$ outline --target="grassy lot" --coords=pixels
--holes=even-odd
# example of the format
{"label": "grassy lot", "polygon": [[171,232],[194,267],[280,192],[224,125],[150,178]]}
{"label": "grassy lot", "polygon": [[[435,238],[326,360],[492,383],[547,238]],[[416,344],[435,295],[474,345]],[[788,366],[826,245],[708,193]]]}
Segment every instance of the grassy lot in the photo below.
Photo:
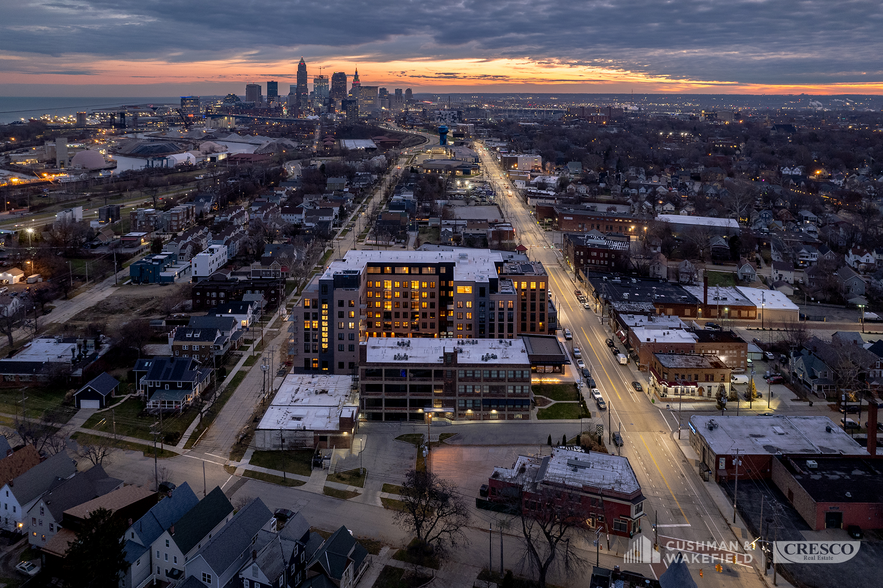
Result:
{"label": "grassy lot", "polygon": [[389,498],[381,497],[381,501],[384,508],[389,510],[398,511],[404,511],[404,502],[394,499]]}
{"label": "grassy lot", "polygon": [[417,433],[412,433],[410,434],[404,434],[397,437],[396,436],[396,440],[403,441],[411,444],[419,448],[424,440],[424,435]]}
{"label": "grassy lot", "polygon": [[588,417],[589,413],[583,410],[578,403],[558,403],[544,409],[540,409],[537,414],[537,418],[541,420],[560,419],[578,419],[582,417]]}
{"label": "grassy lot", "polygon": [[297,281],[295,280],[287,280],[285,284],[285,296],[287,297],[293,292],[297,285]]}
{"label": "grassy lot", "polygon": [[365,480],[367,476],[367,470],[364,470],[364,473],[360,473],[360,469],[353,469],[351,470],[329,475],[327,477],[327,481],[363,488]]}
{"label": "grassy lot", "polygon": [[250,464],[256,466],[306,476],[310,476],[312,471],[311,462],[314,450],[293,450],[284,452],[276,451],[255,451],[251,457]]}
{"label": "grassy lot", "polygon": [[325,486],[323,489],[323,493],[328,496],[344,500],[348,500],[357,496],[359,496],[359,493],[354,491],[345,491],[336,489],[331,487]]}
{"label": "grassy lot", "polygon": [[246,371],[240,370],[229,381],[225,389],[209,410],[204,415],[202,419],[191,434],[185,445],[185,449],[191,448],[200,437],[204,431],[210,427],[217,415],[233,394],[238,386],[246,376]]}
{"label": "grassy lot", "polygon": [[400,495],[403,490],[402,486],[392,484],[384,483],[382,486],[382,491],[387,493]]}
{"label": "grassy lot", "polygon": [[260,356],[256,355],[249,355],[245,360],[243,364],[243,366],[248,367],[254,366]]}
{"label": "grassy lot", "polygon": [[[132,443],[118,440],[114,441],[107,437],[92,435],[80,432],[74,434],[71,438],[82,444],[105,443],[112,440],[114,444],[121,449],[142,452],[145,457],[154,457],[155,451],[153,446]],[[178,453],[157,447],[156,454],[159,459],[169,458],[178,456]]]}
{"label": "grassy lot", "polygon": [[62,404],[68,389],[48,386],[42,386],[38,388],[10,389],[0,391],[0,412],[12,415],[22,416],[22,401],[23,397],[28,419],[40,419],[45,417],[53,422],[62,424],[67,422],[77,411],[76,407]]}
{"label": "grassy lot", "polygon": [[440,235],[440,229],[437,227],[420,227],[418,230],[418,239],[423,243],[439,243]]}
{"label": "grassy lot", "polygon": [[325,265],[334,253],[332,248],[325,252],[325,253],[322,257],[317,265],[324,268]]}
{"label": "grassy lot", "polygon": [[708,277],[708,282],[709,286],[731,287],[736,285],[735,273],[709,271],[705,273]]}
{"label": "grassy lot", "polygon": [[[160,420],[157,415],[142,414],[143,406],[142,402],[138,399],[131,397],[111,410],[93,414],[84,424],[84,428],[116,433],[121,436],[127,436],[152,441],[151,427]],[[179,415],[164,415],[162,419],[162,439],[164,443],[176,444],[198,414],[197,408],[191,408]]]}
{"label": "grassy lot", "polygon": [[244,471],[244,476],[261,481],[277,485],[292,487],[296,487],[304,485],[304,481],[285,478],[269,474],[247,470]]}
{"label": "grassy lot", "polygon": [[533,385],[532,390],[535,395],[543,396],[556,401],[578,401],[580,397],[576,384],[572,383],[566,384],[551,384]]}

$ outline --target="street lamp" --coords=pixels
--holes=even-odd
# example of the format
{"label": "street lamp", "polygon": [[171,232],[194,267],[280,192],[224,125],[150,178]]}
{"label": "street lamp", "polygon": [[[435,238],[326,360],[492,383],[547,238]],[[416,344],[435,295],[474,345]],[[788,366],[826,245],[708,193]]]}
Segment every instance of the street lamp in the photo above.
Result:
{"label": "street lamp", "polygon": [[32,244],[32,235],[34,231],[34,229],[29,227],[30,228],[25,229],[25,232],[28,234],[29,238],[29,248]]}
{"label": "street lamp", "polygon": [[864,312],[865,306],[864,304],[860,304],[858,305],[861,310],[861,319],[862,333],[864,333]]}

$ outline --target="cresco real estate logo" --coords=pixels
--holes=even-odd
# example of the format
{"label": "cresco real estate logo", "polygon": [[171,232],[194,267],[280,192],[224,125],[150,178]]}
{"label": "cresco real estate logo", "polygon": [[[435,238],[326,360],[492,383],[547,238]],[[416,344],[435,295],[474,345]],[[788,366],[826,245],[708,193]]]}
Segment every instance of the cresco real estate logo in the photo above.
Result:
{"label": "cresco real estate logo", "polygon": [[843,563],[850,560],[859,552],[861,541],[775,541],[773,545],[773,553],[774,563],[781,564],[795,563],[804,564],[826,564]]}

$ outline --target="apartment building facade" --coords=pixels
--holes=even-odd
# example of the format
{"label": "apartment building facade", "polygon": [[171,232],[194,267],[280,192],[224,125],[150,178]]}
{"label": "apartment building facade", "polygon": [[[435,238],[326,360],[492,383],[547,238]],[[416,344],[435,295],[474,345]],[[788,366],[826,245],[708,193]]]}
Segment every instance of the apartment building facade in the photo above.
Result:
{"label": "apartment building facade", "polygon": [[343,260],[334,261],[323,275],[318,276],[305,288],[302,299],[291,312],[289,356],[296,370],[338,374],[354,373],[359,361],[358,344],[370,338],[488,338],[511,339],[522,333],[544,334],[555,331],[554,311],[548,301],[548,279],[541,263],[525,261],[506,262],[500,252],[471,249],[446,251],[350,251]]}
{"label": "apartment building facade", "polygon": [[531,383],[531,367],[527,349],[522,339],[476,339],[380,338],[372,337],[360,345],[360,413],[365,420],[392,421],[423,421],[429,412],[439,417],[461,420],[505,420],[528,419],[532,400]]}

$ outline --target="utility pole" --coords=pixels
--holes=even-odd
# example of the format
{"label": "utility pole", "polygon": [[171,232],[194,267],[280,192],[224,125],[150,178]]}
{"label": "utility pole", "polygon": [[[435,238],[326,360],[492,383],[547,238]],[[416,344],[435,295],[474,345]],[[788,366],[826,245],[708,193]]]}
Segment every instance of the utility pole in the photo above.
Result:
{"label": "utility pole", "polygon": [[280,447],[282,454],[282,464],[283,480],[286,481],[286,472],[284,460],[285,458],[284,447],[283,430],[280,426]]}
{"label": "utility pole", "polygon": [[504,575],[504,564],[503,541],[503,528],[500,524],[500,567],[501,565],[500,572],[501,576]]}
{"label": "utility pole", "polygon": [[[157,442],[157,438],[158,432],[155,428],[151,431],[154,437],[153,441],[154,441],[155,465],[155,489],[158,490],[158,463]],[[156,426],[156,423],[153,424]]]}
{"label": "utility pole", "polygon": [[204,499],[206,495],[206,487],[207,489],[206,482],[205,462],[203,459],[202,464],[203,475],[204,487]]}
{"label": "utility pole", "polygon": [[739,458],[739,451],[737,448],[734,463],[736,467],[735,477],[734,496],[734,503],[733,507],[734,511],[733,516],[733,523],[736,524],[737,509],[736,511],[737,505],[739,466],[741,461]]}
{"label": "utility pole", "polygon": [[489,523],[489,569],[491,570],[493,569],[492,560],[492,536],[493,538],[492,529],[492,523]]}

